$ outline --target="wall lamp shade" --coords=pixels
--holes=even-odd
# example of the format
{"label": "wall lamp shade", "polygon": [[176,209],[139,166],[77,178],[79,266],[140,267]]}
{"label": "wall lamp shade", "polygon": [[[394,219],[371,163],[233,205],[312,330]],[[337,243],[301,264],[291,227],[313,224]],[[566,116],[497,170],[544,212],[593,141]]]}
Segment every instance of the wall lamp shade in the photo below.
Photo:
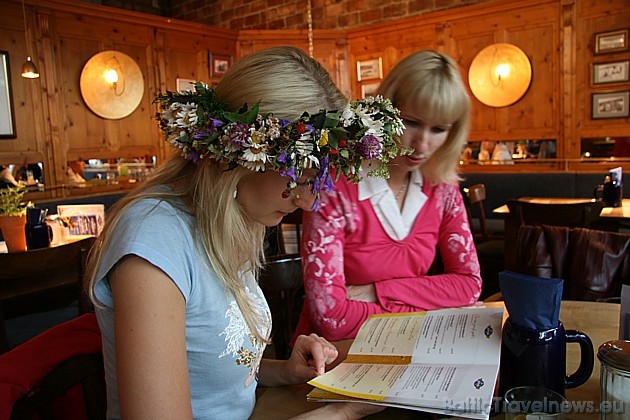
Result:
{"label": "wall lamp shade", "polygon": [[492,107],[502,107],[511,105],[523,97],[530,85],[532,76],[531,64],[526,54],[518,47],[512,44],[504,43],[496,43],[485,48],[476,55],[470,66],[468,74],[469,85],[473,94],[480,102]]}
{"label": "wall lamp shade", "polygon": [[25,78],[29,78],[31,79],[38,78],[40,77],[38,69],[32,61],[30,56],[28,56],[22,67],[22,71],[21,76]]}
{"label": "wall lamp shade", "polygon": [[108,50],[96,54],[90,58],[84,66],[80,78],[80,91],[87,106],[97,115],[106,119],[120,119],[128,116],[138,107],[142,100],[144,93],[144,80],[141,69],[131,57],[118,51]]}

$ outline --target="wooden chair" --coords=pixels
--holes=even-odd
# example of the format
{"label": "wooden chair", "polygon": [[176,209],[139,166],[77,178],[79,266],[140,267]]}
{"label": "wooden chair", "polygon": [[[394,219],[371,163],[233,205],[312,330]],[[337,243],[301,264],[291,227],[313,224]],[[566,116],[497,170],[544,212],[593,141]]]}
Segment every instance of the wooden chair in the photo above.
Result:
{"label": "wooden chair", "polygon": [[483,203],[486,198],[486,186],[482,183],[463,188],[463,196],[465,203],[469,222],[472,230],[474,225],[473,209],[478,217],[479,229],[478,233],[473,230],[476,242],[483,242],[488,240],[491,236],[488,230],[484,207]]}
{"label": "wooden chair", "polygon": [[[475,244],[480,265],[482,280],[482,292],[479,299],[483,299],[499,290],[499,286],[498,273],[505,268],[505,241],[503,237],[490,233],[488,228],[483,204],[486,197],[486,185],[479,183],[463,189],[463,196],[467,211],[469,223],[475,239]],[[477,215],[479,230],[475,232],[474,227],[476,226],[473,215]]]}
{"label": "wooden chair", "polygon": [[270,307],[273,325],[272,336],[272,342],[276,359],[287,359],[291,352],[290,344],[299,319],[304,298],[303,277],[301,258],[299,254],[287,254],[274,256],[268,258],[261,274],[260,285]]}
{"label": "wooden chair", "polygon": [[303,213],[302,208],[297,210],[285,216],[279,225],[268,229],[267,234],[267,243],[266,256],[282,255],[296,253],[300,253],[301,247],[302,221]]}
{"label": "wooden chair", "polygon": [[13,420],[34,419],[104,419],[106,414],[106,395],[100,331],[94,314],[85,314],[68,322],[55,326],[0,356],[0,418]]}
{"label": "wooden chair", "polygon": [[87,254],[95,238],[89,237],[78,241],[58,246],[17,253],[8,253],[0,254],[0,318],[0,354],[8,350],[8,344],[5,325],[5,316],[15,316],[38,312],[53,307],[65,306],[72,300],[79,299],[79,310],[77,314],[87,312],[89,308],[89,302],[83,291],[83,287]]}
{"label": "wooden chair", "polygon": [[284,217],[280,225],[280,236],[279,240],[280,246],[280,254],[300,253],[301,247],[302,220],[303,216],[303,209],[298,209]]}

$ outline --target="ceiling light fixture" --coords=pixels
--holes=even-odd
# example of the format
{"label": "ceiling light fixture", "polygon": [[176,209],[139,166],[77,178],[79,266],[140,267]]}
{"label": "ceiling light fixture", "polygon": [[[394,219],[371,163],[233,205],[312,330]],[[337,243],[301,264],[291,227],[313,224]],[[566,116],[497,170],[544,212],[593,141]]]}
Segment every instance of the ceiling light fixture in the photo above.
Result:
{"label": "ceiling light fixture", "polygon": [[24,22],[25,34],[26,47],[27,53],[27,58],[22,67],[22,77],[32,79],[40,77],[39,72],[36,66],[32,61],[31,57],[28,53],[29,48],[28,33],[26,22],[26,18],[24,0],[22,0],[23,18]]}

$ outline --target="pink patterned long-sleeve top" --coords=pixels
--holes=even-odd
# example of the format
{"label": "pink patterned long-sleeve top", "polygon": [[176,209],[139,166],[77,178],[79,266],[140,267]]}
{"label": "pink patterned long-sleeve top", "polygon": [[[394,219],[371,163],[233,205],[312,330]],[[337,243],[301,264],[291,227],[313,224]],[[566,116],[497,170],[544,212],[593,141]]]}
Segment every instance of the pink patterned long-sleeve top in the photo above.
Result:
{"label": "pink patterned long-sleeve top", "polygon": [[[306,299],[295,335],[315,332],[332,341],[355,337],[361,324],[372,314],[379,313],[418,311],[475,304],[481,290],[480,268],[462,197],[457,186],[444,184],[432,185],[424,183],[415,191],[425,199],[417,215],[411,222],[409,235],[399,240],[393,239],[379,220],[382,216],[368,199],[359,200],[359,188],[342,178],[336,185],[336,191],[324,195],[320,212],[308,213],[304,220],[302,250]],[[360,285],[374,282],[377,302],[371,303],[346,299],[346,285]],[[444,274],[427,276],[438,248],[444,265]]]}

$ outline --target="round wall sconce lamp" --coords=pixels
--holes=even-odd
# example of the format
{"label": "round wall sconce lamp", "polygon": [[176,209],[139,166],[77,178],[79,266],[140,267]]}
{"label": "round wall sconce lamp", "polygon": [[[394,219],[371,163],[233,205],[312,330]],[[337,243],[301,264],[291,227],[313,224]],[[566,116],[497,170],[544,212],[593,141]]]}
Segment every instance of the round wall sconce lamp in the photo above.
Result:
{"label": "round wall sconce lamp", "polygon": [[512,44],[504,43],[496,43],[485,48],[476,55],[470,66],[468,74],[469,85],[473,94],[480,102],[492,107],[502,107],[510,105],[521,99],[530,86],[532,74],[531,64],[526,54],[518,47]]}
{"label": "round wall sconce lamp", "polygon": [[140,67],[131,57],[118,51],[108,50],[96,54],[89,59],[83,68],[80,78],[80,90],[83,98],[88,107],[97,115],[106,119],[120,119],[130,115],[139,105],[144,95],[144,80]]}

